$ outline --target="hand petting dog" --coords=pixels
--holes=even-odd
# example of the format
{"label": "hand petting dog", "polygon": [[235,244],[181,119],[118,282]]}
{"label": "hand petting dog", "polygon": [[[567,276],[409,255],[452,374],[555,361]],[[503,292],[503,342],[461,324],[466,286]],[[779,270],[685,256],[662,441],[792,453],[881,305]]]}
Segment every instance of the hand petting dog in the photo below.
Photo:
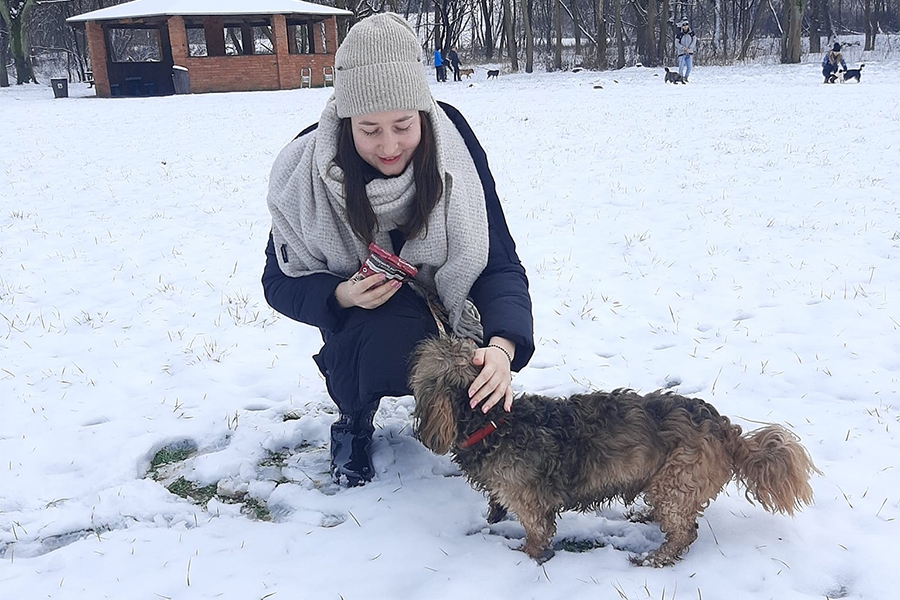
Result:
{"label": "hand petting dog", "polygon": [[515,351],[515,347],[513,343],[503,338],[495,337],[490,340],[488,347],[476,349],[471,362],[482,369],[472,383],[468,390],[471,408],[476,409],[480,403],[484,402],[481,406],[481,412],[487,413],[502,400],[504,410],[509,413],[512,409],[513,397],[511,382],[511,364]]}

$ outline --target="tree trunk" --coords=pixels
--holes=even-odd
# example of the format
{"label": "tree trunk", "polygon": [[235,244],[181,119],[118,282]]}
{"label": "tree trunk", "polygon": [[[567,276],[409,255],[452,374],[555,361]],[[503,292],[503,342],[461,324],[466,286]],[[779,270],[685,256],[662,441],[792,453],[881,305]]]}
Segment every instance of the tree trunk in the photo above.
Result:
{"label": "tree trunk", "polygon": [[821,1],[819,0],[810,0],[808,17],[809,23],[809,51],[812,55],[821,53]]}
{"label": "tree trunk", "polygon": [[[562,69],[562,34],[561,13],[560,0],[555,0],[554,5],[553,16],[555,28],[555,37],[554,68],[558,71]],[[871,0],[865,0],[868,2]]]}
{"label": "tree trunk", "polygon": [[875,47],[875,29],[873,19],[872,0],[864,0],[864,22],[865,42],[864,51],[872,51]]}
{"label": "tree trunk", "polygon": [[529,8],[528,4],[528,0],[522,0],[521,5],[521,15],[523,26],[525,46],[525,73],[532,73],[534,68],[533,59],[534,52],[533,41],[533,33]]}
{"label": "tree trunk", "polygon": [[829,6],[829,0],[819,0],[820,4],[820,33],[824,33],[827,39],[832,39],[834,35],[834,26],[831,18]]}
{"label": "tree trunk", "polygon": [[579,3],[575,2],[572,9],[572,16],[575,44],[575,55],[582,55],[581,24],[583,20],[580,12]]}
{"label": "tree trunk", "polygon": [[504,30],[507,43],[507,49],[511,62],[511,71],[518,72],[517,46],[511,9],[511,5],[510,0],[502,0],[503,10],[503,16]]}
{"label": "tree trunk", "polygon": [[492,14],[493,12],[493,5],[486,0],[481,0],[480,4],[482,12],[482,16],[484,21],[484,36],[485,56],[486,60],[492,60],[494,47]]}
{"label": "tree trunk", "polygon": [[442,22],[440,6],[436,1],[434,4],[434,50],[442,50],[444,41],[444,36],[442,28]]}
{"label": "tree trunk", "polygon": [[729,17],[727,0],[721,0],[720,20],[721,24],[721,33],[722,51],[723,57],[727,60],[729,56],[728,45],[730,40],[728,32]]}
{"label": "tree trunk", "polygon": [[783,17],[784,25],[784,31],[782,35],[781,52],[781,64],[796,64],[800,62],[801,54],[801,29],[804,4],[803,0],[785,0]]}
{"label": "tree trunk", "polygon": [[37,83],[33,70],[28,45],[26,25],[27,19],[35,0],[0,0],[0,14],[6,24],[9,35],[10,47],[16,70],[17,84],[32,82]]}
{"label": "tree trunk", "polygon": [[607,36],[604,11],[604,0],[595,0],[595,19],[596,41],[596,55],[595,66],[597,69],[604,70],[607,68]]}
{"label": "tree trunk", "polygon": [[741,61],[745,60],[747,52],[752,41],[757,27],[765,8],[767,5],[767,0],[757,0],[757,6],[747,34],[742,44],[739,58]]}
{"label": "tree trunk", "polygon": [[625,67],[625,56],[624,35],[622,17],[622,0],[615,0],[615,22],[617,49],[617,69],[621,69]]}
{"label": "tree trunk", "polygon": [[668,41],[671,28],[669,21],[669,17],[671,10],[669,0],[663,0],[660,11],[659,28],[659,34],[657,52],[658,64],[665,64],[667,49],[671,46]]}
{"label": "tree trunk", "polygon": [[8,58],[8,54],[7,50],[8,46],[8,36],[5,25],[0,29],[0,88],[10,87],[7,69]]}

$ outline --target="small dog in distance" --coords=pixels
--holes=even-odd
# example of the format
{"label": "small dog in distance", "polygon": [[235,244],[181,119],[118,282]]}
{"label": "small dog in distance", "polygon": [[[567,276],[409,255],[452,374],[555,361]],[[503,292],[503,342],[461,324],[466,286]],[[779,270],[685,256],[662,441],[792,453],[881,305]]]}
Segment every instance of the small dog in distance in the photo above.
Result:
{"label": "small dog in distance", "polygon": [[680,83],[684,84],[685,82],[683,77],[679,73],[672,71],[667,67],[665,67],[665,79],[664,83],[671,83],[676,84]]}
{"label": "small dog in distance", "polygon": [[464,75],[468,78],[472,78],[471,77],[474,73],[474,69],[472,68],[460,68],[459,71],[460,76]]}
{"label": "small dog in distance", "polygon": [[496,78],[499,76],[500,71],[498,70],[488,70],[487,73],[487,79]]}
{"label": "small dog in distance", "polygon": [[860,83],[861,77],[861,71],[865,64],[861,64],[859,68],[855,69],[850,69],[839,71],[840,82],[843,83],[848,82],[854,80],[858,83]]}
{"label": "small dog in distance", "polygon": [[469,406],[468,388],[481,369],[472,363],[475,348],[469,340],[442,337],[421,342],[411,357],[410,387],[415,398],[414,431],[420,442],[437,454],[449,453],[474,488],[487,494],[489,503],[488,523],[497,523],[510,511],[516,514],[527,536],[521,549],[540,564],[553,556],[551,541],[556,532],[556,518],[564,509],[589,512],[616,499],[630,505],[640,495],[650,510],[636,519],[656,521],[666,538],[660,547],[647,555],[631,557],[634,564],[661,567],[677,562],[697,537],[697,517],[733,478],[746,489],[744,495],[769,512],[789,514],[812,502],[811,474],[818,472],[798,437],[780,425],[770,424],[746,433],[705,401],[660,391],[642,395],[630,390],[578,394],[562,399],[529,394],[518,396],[509,414],[498,404],[486,414]]}

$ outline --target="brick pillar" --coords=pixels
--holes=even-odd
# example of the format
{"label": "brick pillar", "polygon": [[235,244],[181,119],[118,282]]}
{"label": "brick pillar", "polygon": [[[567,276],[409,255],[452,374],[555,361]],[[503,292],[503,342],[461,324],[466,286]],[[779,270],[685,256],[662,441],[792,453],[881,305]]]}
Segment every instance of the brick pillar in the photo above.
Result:
{"label": "brick pillar", "polygon": [[102,97],[110,97],[110,87],[107,63],[108,59],[106,49],[105,38],[103,30],[99,23],[95,21],[88,21],[86,24],[86,37],[88,45],[88,50],[91,61],[91,67],[94,75],[95,87],[95,95]]}
{"label": "brick pillar", "polygon": [[179,16],[169,17],[167,24],[172,55],[173,63],[180,66],[186,66],[186,60],[188,57],[188,48],[186,32],[183,17]]}
{"label": "brick pillar", "polygon": [[271,24],[275,43],[274,47],[277,73],[278,77],[278,89],[287,89],[283,75],[283,70],[287,69],[289,53],[288,40],[287,36],[288,34],[285,16],[281,14],[276,14],[271,16]]}
{"label": "brick pillar", "polygon": [[[336,17],[333,16],[325,21],[325,34],[326,52],[333,56],[336,52],[338,46],[337,39],[337,22]],[[333,66],[333,58],[331,63]]]}

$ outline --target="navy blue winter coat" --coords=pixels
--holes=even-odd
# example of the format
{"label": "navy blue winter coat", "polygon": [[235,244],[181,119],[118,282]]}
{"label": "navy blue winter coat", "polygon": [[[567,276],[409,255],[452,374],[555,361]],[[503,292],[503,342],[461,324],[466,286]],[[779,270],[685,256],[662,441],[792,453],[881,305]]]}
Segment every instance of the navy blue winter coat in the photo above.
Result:
{"label": "navy blue winter coat", "polygon": [[[320,328],[325,345],[315,359],[326,380],[329,393],[344,414],[371,410],[383,396],[407,395],[407,361],[409,353],[420,340],[438,333],[427,305],[407,286],[403,286],[387,303],[373,310],[358,308],[342,309],[335,299],[335,289],[344,279],[332,274],[318,273],[296,278],[285,275],[279,268],[271,234],[266,249],[266,264],[262,279],[266,301],[278,312],[290,318]],[[527,364],[534,352],[532,305],[526,275],[517,255],[515,245],[508,229],[485,153],[470,127],[458,110],[447,104],[439,102],[440,106],[460,132],[472,157],[483,186],[489,227],[489,252],[487,265],[468,294],[481,313],[485,341],[497,335],[515,343],[516,351],[512,369],[518,371]],[[303,135],[315,130],[313,125],[299,134]]]}

